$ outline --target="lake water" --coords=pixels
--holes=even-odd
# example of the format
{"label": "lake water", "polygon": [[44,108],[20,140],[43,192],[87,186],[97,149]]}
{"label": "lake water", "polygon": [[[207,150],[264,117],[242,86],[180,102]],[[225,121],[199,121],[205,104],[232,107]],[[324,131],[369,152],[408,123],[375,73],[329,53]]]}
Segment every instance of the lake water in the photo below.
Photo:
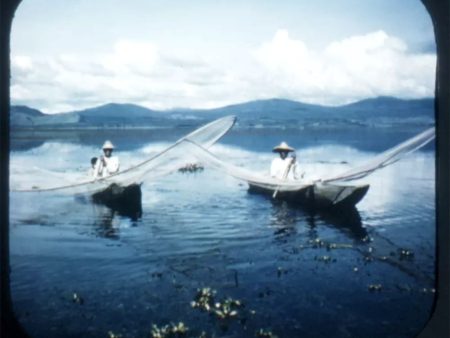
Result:
{"label": "lake water", "polygon": [[[142,187],[142,217],[137,219],[122,216],[105,206],[92,204],[89,200],[53,193],[10,193],[11,283],[14,311],[25,329],[34,337],[107,337],[112,334],[128,337],[149,337],[153,324],[161,327],[167,324],[182,322],[189,328],[186,337],[199,337],[204,331],[207,337],[253,337],[261,329],[282,337],[414,337],[423,328],[432,312],[435,295],[435,172],[433,147],[428,147],[362,180],[371,185],[368,193],[355,210],[344,212],[314,212],[249,193],[245,184],[206,167],[204,171],[190,174],[176,172],[157,181],[146,181]],[[416,130],[397,132],[390,130],[305,131],[276,129],[236,129],[211,149],[220,158],[259,172],[268,171],[272,157],[271,148],[284,140],[297,148],[297,159],[306,175],[315,176],[341,171],[369,159],[379,152],[414,135]],[[87,171],[90,157],[99,153],[98,149],[107,137],[117,144],[122,167],[137,163],[151,153],[162,149],[188,130],[178,130],[101,132],[42,135],[13,134],[11,157],[11,180],[33,167],[63,173]],[[226,319],[191,306],[199,289],[207,287],[215,290],[214,302],[221,302],[229,296],[245,305],[236,308],[237,314]]]}

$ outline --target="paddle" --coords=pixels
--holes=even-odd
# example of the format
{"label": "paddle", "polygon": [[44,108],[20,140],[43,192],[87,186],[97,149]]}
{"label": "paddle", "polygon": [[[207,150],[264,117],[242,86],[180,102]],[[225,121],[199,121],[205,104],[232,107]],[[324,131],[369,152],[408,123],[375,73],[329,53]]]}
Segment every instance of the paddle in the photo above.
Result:
{"label": "paddle", "polygon": [[[290,170],[294,163],[296,158],[296,154],[294,153],[293,152],[291,159],[290,157],[290,162],[286,169],[285,170],[284,174],[283,172],[282,180],[286,180],[290,171]],[[272,196],[272,198],[275,198],[279,190],[279,186],[274,192]]]}

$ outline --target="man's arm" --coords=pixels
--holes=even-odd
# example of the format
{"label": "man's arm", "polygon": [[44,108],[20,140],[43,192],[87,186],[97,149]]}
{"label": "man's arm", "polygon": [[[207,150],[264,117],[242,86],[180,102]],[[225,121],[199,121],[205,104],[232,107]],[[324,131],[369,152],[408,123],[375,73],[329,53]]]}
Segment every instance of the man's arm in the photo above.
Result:
{"label": "man's arm", "polygon": [[103,161],[104,163],[103,157],[99,159],[98,159],[94,167],[93,174],[94,178],[97,178],[102,176],[102,174],[104,166]]}

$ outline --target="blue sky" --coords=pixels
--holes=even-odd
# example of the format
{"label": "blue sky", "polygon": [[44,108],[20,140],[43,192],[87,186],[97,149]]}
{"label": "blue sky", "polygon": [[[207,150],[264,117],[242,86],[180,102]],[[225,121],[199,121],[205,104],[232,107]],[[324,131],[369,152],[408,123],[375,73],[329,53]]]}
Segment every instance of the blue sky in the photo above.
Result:
{"label": "blue sky", "polygon": [[434,94],[435,50],[432,22],[421,2],[413,0],[330,1],[270,0],[218,1],[132,0],[128,1],[106,0],[24,0],[16,12],[11,35],[12,73],[11,95],[13,104],[24,104],[52,113],[85,108],[109,102],[128,102],[158,109],[168,109],[176,107],[208,108],[257,99],[278,97],[319,104],[336,105],[380,95],[389,95],[406,98],[428,97]]}

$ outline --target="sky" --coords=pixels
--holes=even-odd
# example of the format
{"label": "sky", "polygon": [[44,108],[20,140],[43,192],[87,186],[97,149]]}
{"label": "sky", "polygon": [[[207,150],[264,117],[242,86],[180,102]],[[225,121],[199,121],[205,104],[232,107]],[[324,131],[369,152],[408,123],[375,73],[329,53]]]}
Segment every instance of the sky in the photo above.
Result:
{"label": "sky", "polygon": [[15,15],[11,35],[11,103],[30,106],[46,113],[57,113],[88,108],[112,102],[137,104],[154,109],[193,108],[211,108],[260,99],[279,98],[324,105],[339,105],[377,96],[392,96],[408,99],[434,96],[436,54],[432,22],[420,0],[318,0],[314,1],[298,0],[192,0],[188,1],[174,0],[23,0]]}

